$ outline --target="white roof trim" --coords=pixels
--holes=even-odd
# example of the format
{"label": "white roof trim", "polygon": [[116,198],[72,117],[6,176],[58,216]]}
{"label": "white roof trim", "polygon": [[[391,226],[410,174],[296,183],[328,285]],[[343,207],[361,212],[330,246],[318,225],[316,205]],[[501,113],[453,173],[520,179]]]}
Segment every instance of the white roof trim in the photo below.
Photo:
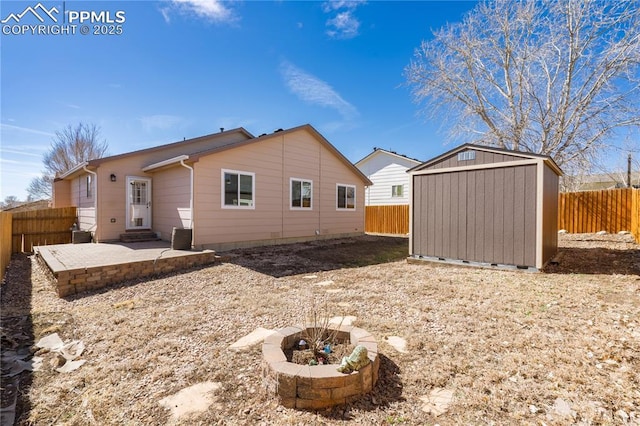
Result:
{"label": "white roof trim", "polygon": [[80,163],[68,170],[64,173],[57,178],[59,179],[64,179],[70,176],[79,171],[83,170],[89,163],[85,161],[85,162]]}
{"label": "white roof trim", "polygon": [[356,166],[367,161],[377,155],[386,154],[390,156],[399,158],[419,165],[423,163],[422,161],[411,158],[404,155],[400,154],[380,148],[377,149],[370,153],[359,161],[355,163]]}
{"label": "white roof trim", "polygon": [[171,158],[155,163],[154,163],[143,168],[142,169],[143,172],[146,172],[166,166],[167,166],[179,163],[184,160],[188,160],[189,156],[184,154],[179,156]]}

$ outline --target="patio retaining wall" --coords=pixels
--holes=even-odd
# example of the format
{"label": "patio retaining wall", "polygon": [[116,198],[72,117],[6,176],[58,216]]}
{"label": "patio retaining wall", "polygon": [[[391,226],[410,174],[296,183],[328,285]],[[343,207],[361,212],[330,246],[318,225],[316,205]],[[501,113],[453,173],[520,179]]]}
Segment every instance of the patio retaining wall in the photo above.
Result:
{"label": "patio retaining wall", "polygon": [[[156,275],[169,273],[194,267],[214,263],[216,259],[216,253],[212,251],[205,251],[200,253],[187,256],[172,257],[153,260],[147,260],[125,263],[67,270],[53,273],[54,282],[59,298],[88,291],[100,289],[110,285],[129,280],[144,278]],[[45,269],[49,269],[39,256],[38,257]]]}

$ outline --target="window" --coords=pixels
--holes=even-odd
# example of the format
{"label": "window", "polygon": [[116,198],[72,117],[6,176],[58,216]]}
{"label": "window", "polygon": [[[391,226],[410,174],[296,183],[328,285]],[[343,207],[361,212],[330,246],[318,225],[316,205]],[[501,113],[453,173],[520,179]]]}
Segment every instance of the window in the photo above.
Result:
{"label": "window", "polygon": [[392,188],[392,197],[402,197],[403,195],[403,185],[393,185]]}
{"label": "window", "polygon": [[291,193],[290,206],[291,209],[312,209],[312,181],[294,178],[290,178],[290,183]]}
{"label": "window", "polygon": [[86,176],[86,196],[87,198],[91,198],[92,196],[92,174],[91,176],[90,174]]}
{"label": "window", "polygon": [[467,151],[461,152],[457,154],[457,160],[460,161],[467,161],[474,160],[476,152],[474,150],[471,150]]}
{"label": "window", "polygon": [[222,208],[246,208],[253,209],[255,206],[254,202],[255,186],[255,173],[227,170],[222,170]]}
{"label": "window", "polygon": [[147,182],[141,181],[131,181],[131,203],[135,205],[143,205],[147,204]]}
{"label": "window", "polygon": [[337,184],[337,209],[351,209],[355,210],[355,197],[356,189],[354,185],[349,185]]}

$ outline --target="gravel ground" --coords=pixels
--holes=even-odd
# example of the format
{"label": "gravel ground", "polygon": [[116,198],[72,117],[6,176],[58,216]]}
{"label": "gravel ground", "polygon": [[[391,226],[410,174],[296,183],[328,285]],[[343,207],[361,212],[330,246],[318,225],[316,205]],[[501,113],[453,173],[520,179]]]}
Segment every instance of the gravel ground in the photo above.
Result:
{"label": "gravel ground", "polygon": [[[45,353],[42,371],[21,373],[16,423],[20,425],[161,425],[174,423],[188,425],[354,424],[373,425],[400,424],[496,424],[501,425],[640,424],[640,248],[630,236],[581,234],[560,236],[560,262],[543,273],[481,269],[405,262],[407,239],[366,236],[359,238],[240,250],[224,253],[223,261],[213,266],[151,280],[125,283],[106,290],[68,299],[56,298],[52,285],[33,256],[14,256],[1,289],[3,352],[12,345],[29,344],[56,331],[64,341],[81,340],[87,348],[80,358],[87,362],[73,373],[57,373],[51,364],[54,355]],[[380,380],[372,392],[355,403],[320,412],[299,411],[280,407],[274,395],[265,392],[261,374],[261,353],[259,345],[244,352],[228,351],[229,345],[258,327],[273,329],[300,323],[314,303],[327,307],[327,315],[352,315],[358,318],[353,325],[369,330],[378,340],[381,355]],[[189,386],[204,382],[219,383],[205,412],[174,420],[158,401]],[[454,395],[445,412],[435,417],[425,404],[430,394],[443,388]],[[389,336],[399,336],[407,340],[406,354],[389,345]],[[3,407],[13,393],[3,377]]]}

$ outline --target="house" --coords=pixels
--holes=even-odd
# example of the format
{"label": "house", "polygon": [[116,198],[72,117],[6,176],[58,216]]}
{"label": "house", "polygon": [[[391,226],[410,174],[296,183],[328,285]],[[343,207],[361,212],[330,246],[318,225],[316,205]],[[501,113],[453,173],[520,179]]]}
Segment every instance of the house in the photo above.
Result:
{"label": "house", "polygon": [[373,186],[370,186],[365,189],[365,206],[378,205],[390,205],[409,204],[409,175],[406,173],[408,169],[418,166],[421,161],[404,156],[392,151],[388,151],[380,148],[374,148],[373,152],[354,164],[358,169],[373,182]]}
{"label": "house", "polygon": [[411,179],[410,234],[410,258],[436,261],[457,262],[482,266],[508,266],[523,269],[541,269],[557,252],[559,178],[563,173],[550,157],[477,145],[465,144],[409,170]]}
{"label": "house", "polygon": [[170,240],[176,229],[191,229],[192,247],[222,250],[237,247],[293,242],[312,239],[358,235],[364,233],[364,187],[372,183],[312,126],[308,124],[255,137],[243,128],[230,130],[169,144],[84,162],[58,177],[54,183],[53,207],[76,206],[78,211],[78,225],[80,229],[90,231],[96,242],[115,241],[128,233],[140,230],[152,231],[163,240]]}
{"label": "house", "polygon": [[[564,176],[560,183],[567,192],[594,191],[624,188],[628,187],[629,175],[625,172],[618,172],[616,173],[584,175],[580,176]],[[640,188],[640,172],[632,172],[630,176],[631,180],[631,187]]]}

